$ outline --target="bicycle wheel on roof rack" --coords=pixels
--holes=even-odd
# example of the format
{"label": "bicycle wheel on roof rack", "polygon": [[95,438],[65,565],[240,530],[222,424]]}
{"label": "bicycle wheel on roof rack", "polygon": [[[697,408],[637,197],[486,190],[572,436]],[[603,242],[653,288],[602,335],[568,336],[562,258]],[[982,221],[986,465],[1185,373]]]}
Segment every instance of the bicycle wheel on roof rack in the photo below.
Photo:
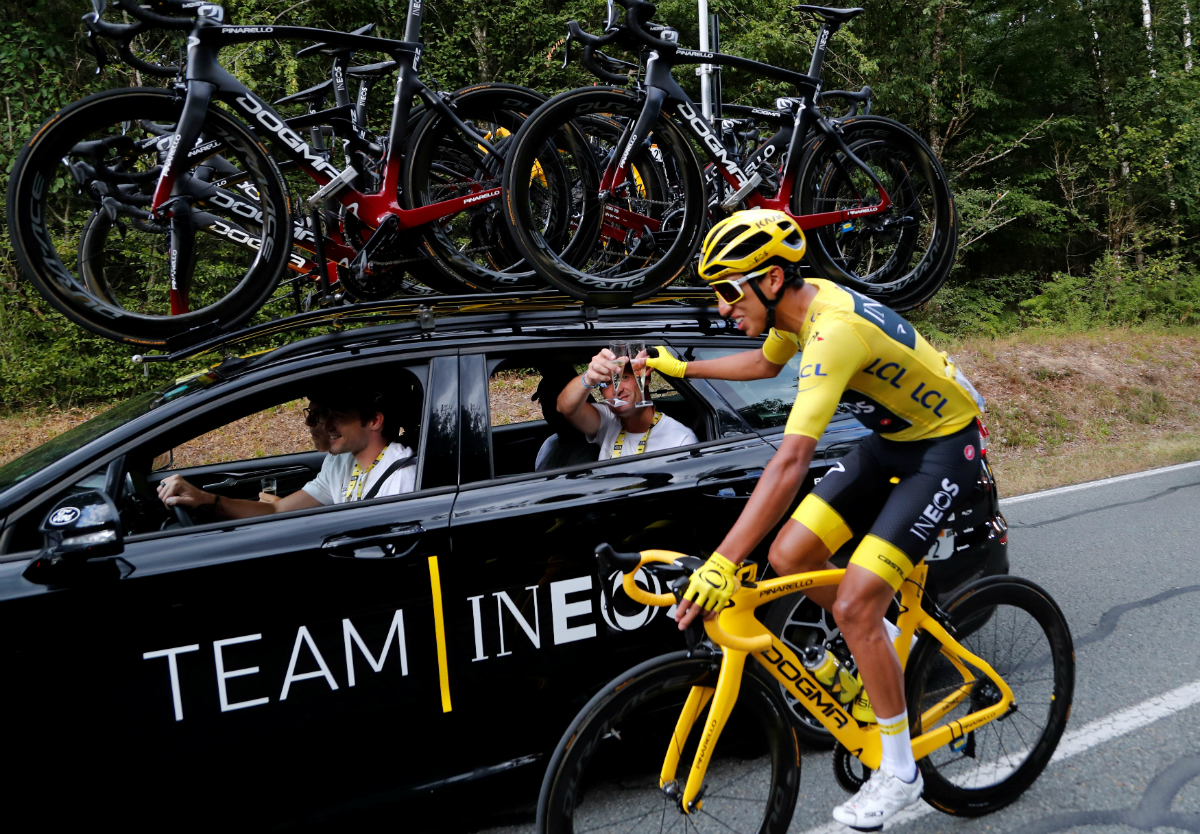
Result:
{"label": "bicycle wheel on roof rack", "polygon": [[[699,245],[705,206],[704,185],[694,151],[684,133],[665,115],[658,121],[644,143],[630,153],[628,182],[603,194],[599,184],[629,120],[637,117],[642,105],[630,91],[597,86],[564,93],[539,107],[522,126],[505,172],[505,218],[518,250],[545,281],[575,298],[603,303],[625,303],[651,297],[686,271]],[[559,161],[555,171],[565,171],[571,201],[565,206],[539,204],[536,186],[540,159],[552,147]],[[559,219],[561,237],[552,238],[542,233],[547,210]]]}
{"label": "bicycle wheel on roof rack", "polygon": [[22,269],[36,289],[57,309],[74,322],[107,338],[144,347],[159,347],[184,333],[208,334],[236,328],[270,299],[289,260],[292,233],[285,184],[276,166],[248,128],[216,107],[209,109],[202,137],[220,141],[223,160],[243,172],[237,192],[210,184],[215,157],[199,157],[176,183],[182,209],[169,221],[155,220],[146,210],[169,139],[163,131],[178,122],[183,100],[170,91],[138,88],[102,92],[61,109],[26,145],[14,165],[8,193],[8,229]]}
{"label": "bicycle wheel on roof rack", "polygon": [[[848,118],[842,124],[842,137],[852,152],[878,175],[893,204],[884,212],[806,231],[810,262],[821,276],[841,283],[898,310],[907,310],[930,299],[947,279],[954,264],[958,242],[958,223],[953,198],[944,169],[924,140],[903,125],[879,116]],[[879,205],[879,193],[865,172],[850,162],[835,143],[823,138],[813,143],[802,160],[791,207],[794,214],[803,215]]]}
{"label": "bicycle wheel on roof rack", "polygon": [[[424,281],[431,271],[440,281],[434,285],[444,291],[444,284],[456,284],[458,292],[490,292],[545,288],[545,284],[517,252],[503,220],[499,190],[503,173],[501,163],[481,145],[469,140],[452,121],[438,111],[428,111],[413,132],[404,164],[405,187],[402,193],[406,208],[419,208],[458,198],[481,195],[465,209],[414,230],[417,250],[426,257],[422,269],[413,271],[414,277]],[[512,151],[514,137],[526,117],[546,100],[541,94],[512,84],[475,85],[454,95],[455,114],[506,157]],[[539,158],[534,188],[538,204],[563,203],[564,177],[550,175],[559,166],[551,148]],[[541,233],[554,237],[555,214],[545,212]]]}

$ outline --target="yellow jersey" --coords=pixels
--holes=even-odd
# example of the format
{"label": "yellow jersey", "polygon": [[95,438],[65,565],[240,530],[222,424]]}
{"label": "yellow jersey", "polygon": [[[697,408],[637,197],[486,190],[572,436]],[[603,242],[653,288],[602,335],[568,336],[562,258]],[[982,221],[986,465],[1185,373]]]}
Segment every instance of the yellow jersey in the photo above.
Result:
{"label": "yellow jersey", "polygon": [[763,346],[763,355],[771,362],[781,366],[802,350],[797,396],[784,431],[819,439],[840,404],[864,425],[889,440],[913,441],[946,436],[963,428],[984,411],[984,400],[943,351],[939,353],[902,317],[879,302],[827,280],[813,279],[807,281],[819,290],[810,305],[799,334],[772,328]]}

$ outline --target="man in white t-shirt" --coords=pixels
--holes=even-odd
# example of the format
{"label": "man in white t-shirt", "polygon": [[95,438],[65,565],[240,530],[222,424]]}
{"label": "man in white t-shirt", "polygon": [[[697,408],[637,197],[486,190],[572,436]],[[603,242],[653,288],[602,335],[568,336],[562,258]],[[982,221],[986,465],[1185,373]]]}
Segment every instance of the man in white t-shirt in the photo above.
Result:
{"label": "man in white t-shirt", "polygon": [[[638,399],[637,384],[631,372],[625,374],[619,389],[612,386],[612,372],[617,364],[611,351],[605,348],[592,358],[586,371],[569,382],[560,393],[557,403],[559,412],[592,443],[600,447],[599,460],[631,456],[695,443],[699,441],[690,429],[672,418],[655,410],[654,406],[638,408],[635,404]],[[605,399],[617,398],[625,401],[625,405],[613,406],[591,402],[589,395],[592,388],[601,388]],[[644,366],[645,357],[633,359],[634,368]]]}
{"label": "man in white t-shirt", "polygon": [[300,490],[275,502],[231,498],[201,490],[177,475],[168,476],[158,485],[158,495],[166,506],[209,507],[218,517],[243,518],[406,493],[415,490],[416,458],[412,450],[398,442],[397,423],[385,414],[389,409],[381,390],[353,384],[311,395],[308,413],[322,415],[324,429],[329,439],[329,451],[317,476]]}

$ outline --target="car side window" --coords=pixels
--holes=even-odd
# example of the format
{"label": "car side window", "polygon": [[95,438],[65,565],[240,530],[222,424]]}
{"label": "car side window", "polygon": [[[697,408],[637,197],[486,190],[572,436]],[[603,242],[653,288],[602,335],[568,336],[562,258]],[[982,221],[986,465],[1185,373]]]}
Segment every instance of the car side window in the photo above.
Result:
{"label": "car side window", "polygon": [[[796,353],[775,378],[744,381],[710,380],[711,384],[743,418],[752,429],[771,429],[785,426],[798,392],[801,354]],[[719,358],[743,352],[739,349],[695,348],[688,351],[697,360]],[[851,418],[840,407],[833,422]]]}
{"label": "car side window", "polygon": [[[587,442],[580,432],[556,417],[555,403],[564,386],[577,381],[594,351],[525,352],[513,357],[490,356],[489,399],[493,469],[494,477],[566,468],[599,460],[600,446]],[[706,415],[695,401],[695,394],[685,394],[659,373],[651,376],[650,395],[657,410],[672,417],[694,432],[701,441],[710,439]],[[592,394],[592,402],[598,402],[598,395]]]}
{"label": "car side window", "polygon": [[[254,458],[272,457],[313,451],[313,441],[305,425],[305,409],[308,400],[301,398],[274,405],[223,425],[175,446],[169,457],[170,469],[175,470]],[[155,472],[168,467],[154,465]]]}

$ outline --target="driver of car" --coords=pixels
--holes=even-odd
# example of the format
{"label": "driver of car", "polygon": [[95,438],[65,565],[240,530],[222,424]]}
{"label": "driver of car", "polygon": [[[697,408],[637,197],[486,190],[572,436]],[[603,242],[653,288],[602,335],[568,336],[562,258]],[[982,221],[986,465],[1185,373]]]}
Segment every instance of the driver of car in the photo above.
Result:
{"label": "driver of car", "polygon": [[[314,392],[309,398],[308,419],[317,421],[328,438],[328,453],[318,475],[301,489],[275,502],[231,498],[199,489],[178,475],[167,476],[158,486],[158,496],[167,507],[180,506],[187,508],[209,507],[220,518],[241,518],[306,509],[414,491],[416,457],[412,450],[398,442],[398,421],[388,416],[388,412],[400,410],[389,405],[382,390],[366,385],[349,384]],[[320,432],[313,431],[315,442]]]}
{"label": "driver of car", "polygon": [[[606,348],[593,356],[584,374],[574,378],[562,389],[557,401],[558,411],[592,443],[600,446],[599,460],[636,455],[698,442],[696,435],[683,424],[651,406],[638,408],[635,404],[638,399],[637,384],[632,374],[625,374],[618,389],[611,385],[613,370],[619,366],[613,353]],[[589,394],[592,388],[601,388],[604,398],[623,400],[623,405],[596,404],[590,401]],[[641,368],[645,362],[645,355],[632,359],[633,366]],[[649,388],[649,375],[645,384]]]}

